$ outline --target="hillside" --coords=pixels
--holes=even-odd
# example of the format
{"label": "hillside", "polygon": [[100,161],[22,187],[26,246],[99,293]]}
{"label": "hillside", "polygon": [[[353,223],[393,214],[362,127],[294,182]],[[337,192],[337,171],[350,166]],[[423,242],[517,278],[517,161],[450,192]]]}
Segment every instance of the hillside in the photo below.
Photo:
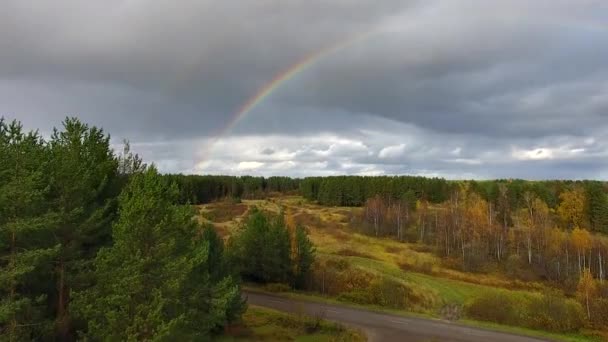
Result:
{"label": "hillside", "polygon": [[[400,312],[409,312],[431,317],[450,319],[497,321],[506,324],[551,331],[540,335],[567,340],[593,340],[593,337],[584,337],[581,333],[596,335],[584,328],[578,311],[567,313],[579,304],[545,281],[525,281],[511,277],[498,269],[487,272],[463,272],[434,254],[428,246],[417,243],[401,242],[388,237],[378,238],[367,235],[357,229],[357,218],[361,216],[363,208],[327,207],[312,203],[298,196],[280,196],[262,200],[244,200],[240,203],[225,201],[199,206],[200,220],[212,222],[219,233],[227,239],[238,230],[249,209],[255,207],[267,212],[276,214],[284,212],[288,225],[305,225],[317,251],[317,259],[313,274],[308,281],[306,294],[379,309]],[[530,317],[541,316],[544,311],[553,309],[541,307],[551,300],[559,301],[558,307],[566,311],[560,322],[536,322]],[[503,309],[515,311],[517,317],[494,317],[483,305],[514,305]]]}

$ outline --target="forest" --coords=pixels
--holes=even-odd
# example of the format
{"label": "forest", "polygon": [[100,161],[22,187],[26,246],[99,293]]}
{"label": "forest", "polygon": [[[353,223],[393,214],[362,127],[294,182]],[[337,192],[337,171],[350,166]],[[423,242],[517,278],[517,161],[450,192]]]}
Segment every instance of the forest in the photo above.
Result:
{"label": "forest", "polygon": [[[242,234],[231,240],[228,249],[213,227],[196,222],[194,209],[184,203],[193,199],[188,189],[173,176],[162,176],[153,165],[147,165],[126,146],[120,154],[111,150],[109,134],[69,117],[47,140],[36,131],[25,131],[20,123],[0,121],[0,339],[9,341],[48,340],[208,340],[227,325],[239,320],[246,308],[240,289],[241,276],[252,281],[282,281],[297,287],[307,275],[314,258],[314,249],[302,226],[290,231],[282,219],[255,211],[242,228]],[[230,184],[231,195],[248,195],[262,191],[293,190],[293,182],[280,178],[269,179],[210,177],[193,177],[203,185],[197,189],[200,200],[208,200],[226,195],[226,184]]]}

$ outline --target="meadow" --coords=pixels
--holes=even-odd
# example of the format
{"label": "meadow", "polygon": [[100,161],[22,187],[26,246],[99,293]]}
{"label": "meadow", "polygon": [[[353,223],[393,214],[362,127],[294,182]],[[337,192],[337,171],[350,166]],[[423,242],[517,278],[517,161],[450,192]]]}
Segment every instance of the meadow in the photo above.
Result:
{"label": "meadow", "polygon": [[[545,304],[546,294],[555,292],[549,284],[514,280],[499,272],[479,273],[462,272],[446,264],[423,245],[398,241],[388,238],[378,238],[359,233],[354,222],[363,209],[348,207],[326,207],[309,202],[298,196],[278,196],[260,200],[244,200],[240,203],[224,201],[198,206],[200,221],[211,223],[226,240],[239,228],[249,209],[255,207],[267,212],[284,214],[289,225],[301,224],[305,226],[316,248],[317,259],[313,276],[307,291],[288,294],[315,300],[338,301],[375,310],[389,311],[394,313],[460,321],[469,324],[568,341],[586,341],[601,340],[605,337],[587,331],[571,332],[577,313],[566,315],[565,322],[551,322],[554,326],[549,333],[537,328],[547,325],[545,321],[535,323],[537,314],[526,310],[530,307],[536,308]],[[512,304],[513,317],[493,317],[486,319],[484,309],[469,313],[468,308],[476,308],[472,304],[478,302],[493,305]],[[360,292],[379,292],[381,299],[370,299]],[[268,290],[290,292],[280,286],[267,286]],[[401,290],[397,296],[389,297],[395,286]],[[403,302],[396,306],[394,298],[404,298]],[[559,298],[567,304],[574,300]],[[549,304],[546,310],[554,310]],[[490,323],[482,321],[499,322],[503,324]],[[361,286],[371,286],[362,290]],[[337,274],[330,275],[333,269]],[[566,312],[569,306],[565,305]]]}

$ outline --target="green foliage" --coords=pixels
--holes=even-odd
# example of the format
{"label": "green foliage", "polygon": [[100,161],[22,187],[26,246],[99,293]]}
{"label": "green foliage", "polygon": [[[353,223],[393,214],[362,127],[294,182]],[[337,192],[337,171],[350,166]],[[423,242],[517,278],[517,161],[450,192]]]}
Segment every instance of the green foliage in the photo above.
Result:
{"label": "green foliage", "polygon": [[0,334],[10,340],[33,340],[49,334],[53,322],[45,314],[45,302],[47,295],[38,283],[39,277],[49,276],[51,262],[57,251],[57,247],[52,243],[50,227],[53,217],[47,213],[45,199],[47,192],[48,175],[45,171],[47,150],[40,136],[36,132],[24,133],[21,124],[14,121],[8,125],[0,119],[0,298]]}
{"label": "green foliage", "polygon": [[314,249],[303,227],[297,227],[295,231],[295,243],[292,248],[290,232],[286,225],[282,214],[273,217],[253,208],[239,234],[230,241],[231,266],[239,269],[243,277],[254,282],[269,283],[287,283],[302,287],[310,271],[311,266],[314,261]]}
{"label": "green foliage", "polygon": [[168,184],[152,166],[144,172],[133,176],[119,198],[119,217],[113,227],[112,234],[114,245],[100,251],[95,261],[96,285],[78,295],[76,302],[81,314],[88,322],[88,328],[83,335],[95,340],[206,339],[213,330],[235,319],[242,311],[243,307],[238,284],[233,281],[231,276],[222,274],[223,248],[220,239],[207,228],[203,230],[202,239],[196,239],[198,227],[192,219],[192,213],[189,208],[176,205],[178,190],[174,184]]}
{"label": "green foliage", "polygon": [[304,288],[308,276],[311,270],[315,256],[315,249],[304,227],[299,224],[296,228],[295,232],[294,261],[293,259],[294,267],[294,286],[297,288]]}
{"label": "green foliage", "polygon": [[231,198],[239,202],[241,198],[252,199],[261,198],[272,192],[288,193],[299,189],[299,179],[294,179],[287,177],[271,177],[267,178],[261,177],[244,176],[240,177],[236,176],[194,175],[188,175],[174,174],[164,176],[173,182],[177,183],[179,188],[179,203],[184,204],[205,204],[217,199]]}
{"label": "green foliage", "polygon": [[49,203],[57,218],[53,234],[59,246],[59,251],[54,261],[57,292],[52,296],[55,301],[57,327],[59,338],[68,339],[72,332],[72,318],[70,314],[70,293],[88,285],[87,272],[90,263],[99,247],[110,242],[110,228],[115,208],[114,201],[117,191],[115,184],[117,173],[117,162],[110,147],[110,137],[96,127],[91,127],[73,118],[67,118],[63,124],[65,128],[61,131],[55,129],[49,143],[50,154],[49,167],[50,180],[49,189],[50,196]]}
{"label": "green foliage", "polygon": [[608,196],[605,190],[605,185],[601,182],[587,182],[586,186],[587,198],[587,204],[590,218],[591,230],[598,232],[608,233]]}

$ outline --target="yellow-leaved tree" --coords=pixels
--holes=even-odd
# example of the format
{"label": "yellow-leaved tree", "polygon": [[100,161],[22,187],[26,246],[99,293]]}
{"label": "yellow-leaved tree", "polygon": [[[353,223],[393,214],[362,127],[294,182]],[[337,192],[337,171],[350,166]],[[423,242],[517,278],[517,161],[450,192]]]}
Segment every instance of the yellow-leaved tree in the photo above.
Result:
{"label": "yellow-leaved tree", "polygon": [[584,269],[578,284],[577,291],[577,295],[579,299],[586,308],[587,312],[588,319],[591,320],[590,309],[590,301],[593,299],[597,292],[597,285],[589,269]]}
{"label": "yellow-leaved tree", "polygon": [[561,201],[557,209],[557,212],[561,220],[567,229],[582,228],[587,227],[588,218],[586,204],[586,196],[584,191],[581,187],[566,191],[559,195]]}

